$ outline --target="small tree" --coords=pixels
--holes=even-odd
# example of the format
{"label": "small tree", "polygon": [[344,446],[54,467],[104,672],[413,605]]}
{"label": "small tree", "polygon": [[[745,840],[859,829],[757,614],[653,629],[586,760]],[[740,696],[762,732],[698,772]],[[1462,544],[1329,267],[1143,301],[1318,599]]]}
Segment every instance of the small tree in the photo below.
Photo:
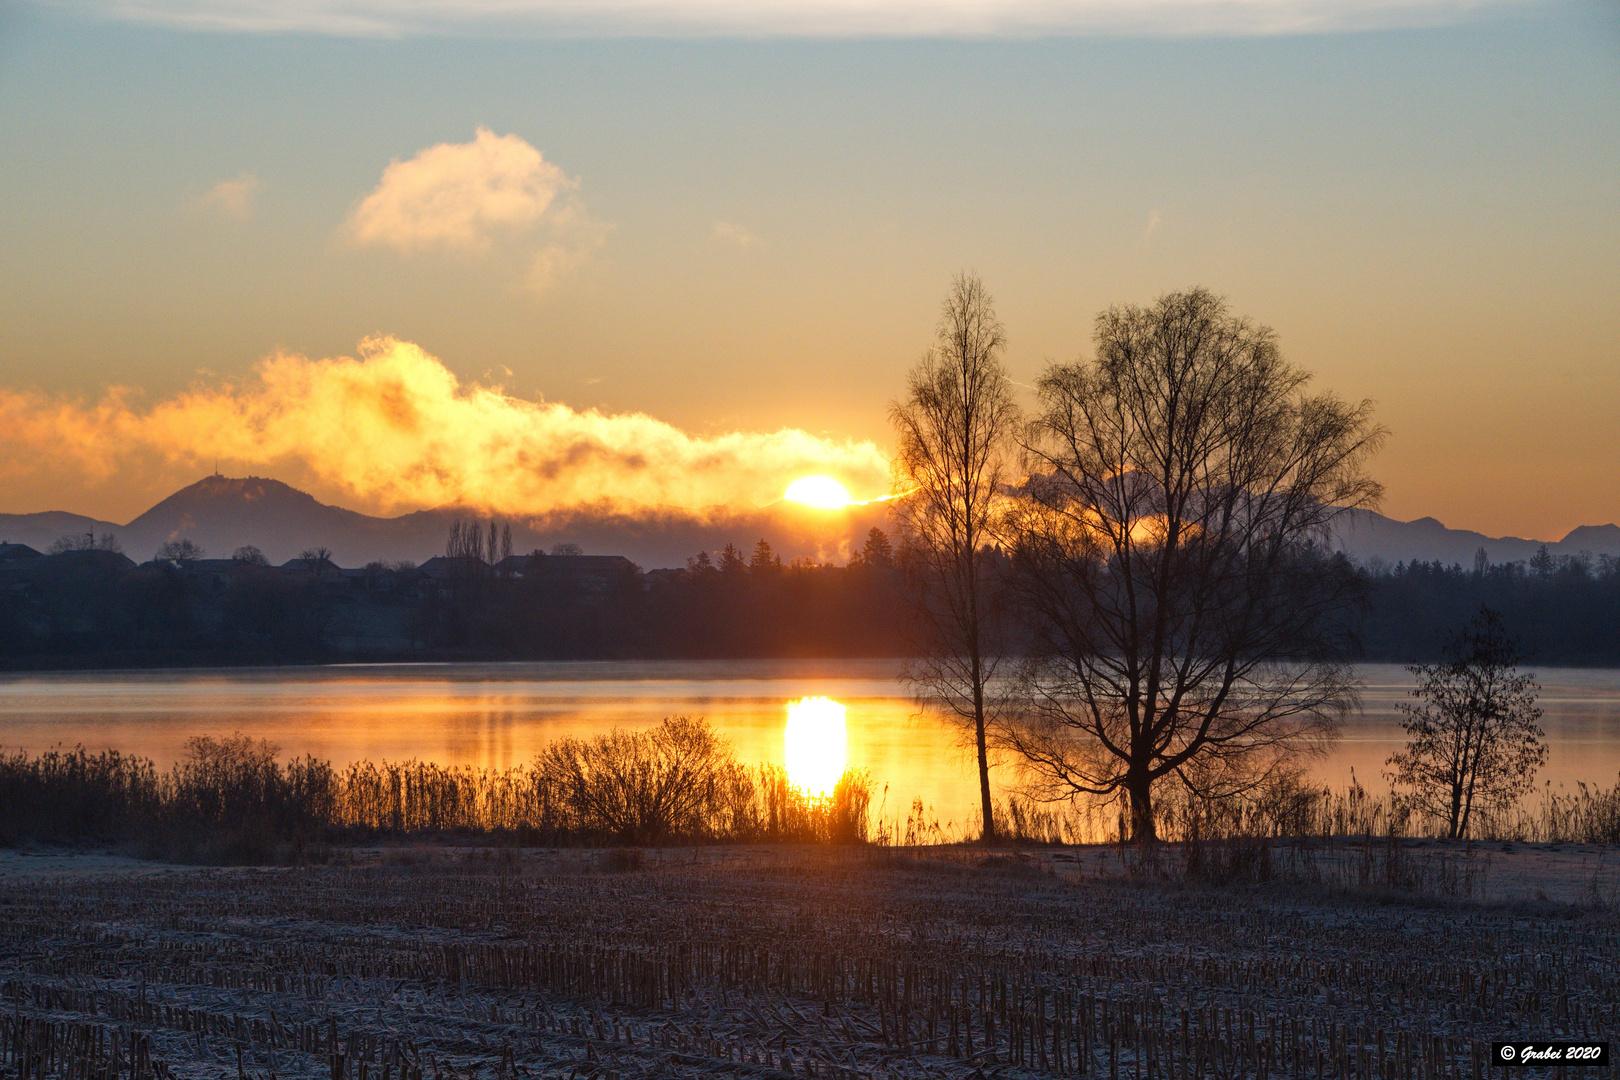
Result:
{"label": "small tree", "polygon": [[252,545],[244,545],[234,550],[232,557],[233,561],[242,565],[258,567],[268,567],[268,559],[260,549]]}
{"label": "small tree", "polygon": [[888,569],[894,566],[894,553],[892,544],[888,536],[879,528],[874,526],[869,529],[861,554],[862,563],[870,567]]}
{"label": "small tree", "polygon": [[749,561],[749,570],[755,573],[769,573],[781,569],[781,562],[766,539],[761,538],[756,545],[754,552]]}
{"label": "small tree", "polygon": [[1530,789],[1537,769],[1545,763],[1546,749],[1538,722],[1543,712],[1534,702],[1539,688],[1532,673],[1519,673],[1517,644],[1507,635],[1500,614],[1482,606],[1468,625],[1447,646],[1443,663],[1409,667],[1418,680],[1410,694],[1423,703],[1397,705],[1407,718],[1402,723],[1410,738],[1405,750],[1389,757],[1391,783],[1412,789],[1409,798],[1418,807],[1447,821],[1450,838],[1467,837],[1475,801],[1497,808],[1508,806]]}
{"label": "small tree", "polygon": [[154,561],[170,561],[184,563],[194,562],[205,558],[205,550],[189,538],[170,539],[162,544],[154,555]]}

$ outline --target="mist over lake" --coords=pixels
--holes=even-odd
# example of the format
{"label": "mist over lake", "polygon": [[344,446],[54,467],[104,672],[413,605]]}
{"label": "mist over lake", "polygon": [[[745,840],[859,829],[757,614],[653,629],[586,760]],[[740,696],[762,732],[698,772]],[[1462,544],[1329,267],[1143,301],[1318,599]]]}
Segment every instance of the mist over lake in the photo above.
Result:
{"label": "mist over lake", "polygon": [[[411,759],[502,768],[524,764],[552,739],[593,735],[616,727],[647,728],[668,715],[704,717],[733,742],[741,761],[786,764],[784,736],[790,702],[825,697],[846,707],[848,766],[871,770],[876,805],[892,816],[920,798],[945,822],[965,823],[973,814],[976,796],[973,765],[936,716],[920,715],[897,675],[898,661],[861,659],[786,661],[550,662],[334,666],[306,668],[47,673],[8,676],[0,681],[0,748],[37,753],[59,744],[140,754],[164,767],[183,754],[186,740],[194,735],[244,733],[276,743],[285,757],[308,754],[337,763]],[[1620,771],[1620,668],[1537,668],[1549,755],[1536,785],[1613,784]],[[1367,664],[1356,667],[1363,686],[1363,711],[1348,718],[1330,755],[1309,765],[1313,777],[1336,788],[1355,779],[1373,792],[1385,791],[1384,761],[1405,742],[1395,705],[1407,698],[1412,676],[1399,665]],[[1004,765],[995,772],[998,785],[1012,782],[1014,773]]]}

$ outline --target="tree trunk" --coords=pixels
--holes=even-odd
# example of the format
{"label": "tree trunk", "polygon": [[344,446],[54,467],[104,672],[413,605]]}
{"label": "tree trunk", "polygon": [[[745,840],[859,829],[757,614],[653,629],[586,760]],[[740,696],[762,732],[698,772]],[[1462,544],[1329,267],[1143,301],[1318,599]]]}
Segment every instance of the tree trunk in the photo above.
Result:
{"label": "tree trunk", "polygon": [[987,844],[992,843],[997,839],[988,774],[987,739],[984,706],[983,674],[978,655],[975,651],[972,661],[976,745],[981,801],[982,826],[981,841]]}
{"label": "tree trunk", "polygon": [[1151,797],[1151,781],[1145,769],[1133,769],[1127,773],[1126,785],[1130,801],[1132,840],[1139,843],[1149,843],[1157,840]]}

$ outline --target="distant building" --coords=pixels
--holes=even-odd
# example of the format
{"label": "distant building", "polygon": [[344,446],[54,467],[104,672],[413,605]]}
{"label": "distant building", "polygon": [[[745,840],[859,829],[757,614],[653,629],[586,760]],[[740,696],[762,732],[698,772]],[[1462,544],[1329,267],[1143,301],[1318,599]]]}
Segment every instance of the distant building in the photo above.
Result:
{"label": "distant building", "polygon": [[42,553],[24,544],[4,542],[0,544],[0,565],[26,561],[43,557]]}
{"label": "distant building", "polygon": [[684,568],[659,568],[647,571],[643,575],[643,584],[645,588],[663,587],[671,585],[685,578],[688,573]]}
{"label": "distant building", "polygon": [[171,563],[189,588],[216,592],[223,591],[229,584],[234,574],[240,571],[243,564],[233,559],[198,559]]}
{"label": "distant building", "polygon": [[315,559],[295,558],[285,562],[276,569],[294,579],[312,579],[318,583],[326,593],[335,596],[344,594],[350,591],[350,583],[343,570],[328,558]]}
{"label": "distant building", "polygon": [[57,575],[122,573],[134,568],[137,564],[121,552],[103,549],[80,549],[64,551],[42,557],[28,564],[29,569],[35,569]]}
{"label": "distant building", "polygon": [[640,568],[626,557],[614,555],[547,555],[536,553],[527,560],[524,577],[552,583],[576,586],[587,592],[598,593],[605,592],[618,583],[639,578]]}
{"label": "distant building", "polygon": [[532,557],[528,555],[508,555],[495,564],[493,569],[498,576],[505,578],[520,578],[524,576]]}
{"label": "distant building", "polygon": [[481,558],[474,556],[435,556],[420,564],[418,570],[421,575],[433,581],[445,581],[471,579],[489,575],[493,568]]}

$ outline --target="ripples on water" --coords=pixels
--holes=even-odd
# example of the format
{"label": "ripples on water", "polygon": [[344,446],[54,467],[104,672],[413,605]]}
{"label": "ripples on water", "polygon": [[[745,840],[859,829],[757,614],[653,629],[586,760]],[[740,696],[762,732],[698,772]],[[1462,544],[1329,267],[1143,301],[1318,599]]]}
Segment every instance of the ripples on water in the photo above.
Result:
{"label": "ripples on water", "polygon": [[[610,662],[348,666],[297,669],[34,674],[0,678],[0,746],[37,752],[59,743],[142,754],[165,766],[180,754],[188,736],[240,731],[278,743],[286,755],[310,754],[335,761],[417,758],[504,768],[528,762],[549,739],[589,735],[617,726],[645,727],[669,715],[704,716],[731,739],[742,761],[786,763],[796,784],[823,787],[841,730],[847,765],[869,769],[890,816],[920,797],[945,820],[965,821],[978,803],[971,760],[940,720],[917,716],[890,660],[834,661]],[[1620,771],[1620,669],[1538,669],[1550,754],[1539,780],[1571,785],[1580,780],[1611,785]],[[1364,712],[1350,718],[1332,755],[1312,767],[1318,778],[1339,787],[1354,775],[1367,787],[1381,791],[1383,762],[1404,741],[1395,704],[1407,699],[1410,675],[1397,665],[1362,665]],[[789,705],[820,697],[828,704],[812,707],[789,734]],[[838,704],[844,708],[842,728],[831,721]]]}

